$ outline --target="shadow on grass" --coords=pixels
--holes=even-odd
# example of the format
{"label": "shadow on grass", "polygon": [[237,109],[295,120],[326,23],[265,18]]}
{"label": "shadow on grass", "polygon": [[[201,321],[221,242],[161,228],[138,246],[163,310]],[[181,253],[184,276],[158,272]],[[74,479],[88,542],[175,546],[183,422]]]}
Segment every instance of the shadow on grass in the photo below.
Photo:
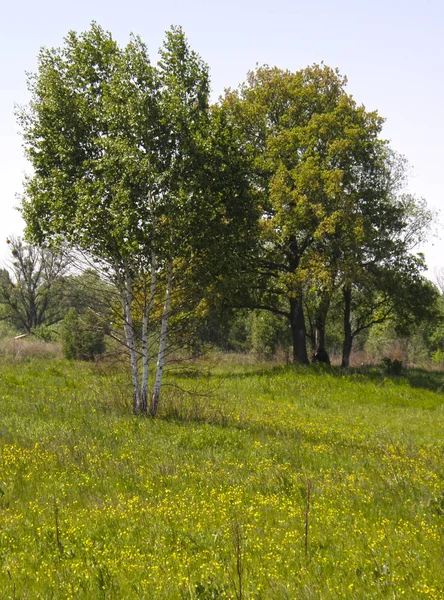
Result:
{"label": "shadow on grass", "polygon": [[364,365],[346,370],[339,366],[315,365],[311,365],[308,370],[312,373],[321,375],[327,373],[335,377],[348,378],[352,379],[357,376],[362,379],[374,382],[383,382],[389,379],[394,382],[406,382],[410,387],[415,388],[423,389],[438,393],[444,393],[444,371],[427,369],[414,367],[404,367],[399,375],[390,374],[384,365]]}
{"label": "shadow on grass", "polygon": [[225,379],[242,380],[259,377],[269,377],[275,375],[283,374],[289,372],[289,370],[304,372],[307,367],[290,365],[278,365],[270,363],[269,365],[265,364],[260,364],[262,365],[248,367],[242,366],[242,371],[233,370],[231,373],[225,369],[220,372],[211,372],[210,377],[213,379]]}
{"label": "shadow on grass", "polygon": [[[230,372],[224,371],[209,371],[205,373],[206,377],[215,380],[247,380],[251,378],[279,376],[293,371],[296,376],[307,374],[323,376],[327,374],[339,378],[352,378],[359,376],[364,379],[374,382],[387,380],[407,382],[411,387],[429,390],[438,393],[444,393],[444,371],[419,368],[403,368],[400,375],[389,374],[384,366],[364,365],[346,370],[339,366],[333,366],[321,364],[313,364],[309,366],[295,365],[278,365],[269,363],[256,366],[242,367],[242,371],[235,368]],[[175,374],[181,379],[197,379],[203,375],[202,371],[184,370]]]}
{"label": "shadow on grass", "polygon": [[389,375],[383,367],[367,366],[363,366],[352,370],[351,375],[358,373],[373,381],[382,381],[388,378],[395,382],[398,381],[406,381],[411,387],[415,388],[424,389],[438,393],[444,393],[444,371],[423,369],[415,367],[403,368],[399,376],[393,375]]}
{"label": "shadow on grass", "polygon": [[264,438],[285,438],[290,439],[295,443],[299,443],[303,440],[313,443],[319,442],[320,438],[303,431],[298,427],[291,427],[281,424],[263,423],[254,419],[250,420],[246,415],[242,418],[233,410],[228,410],[222,405],[213,404],[212,406],[205,406],[204,404],[194,403],[190,406],[185,403],[181,404],[176,402],[163,405],[157,418],[163,421],[190,427],[205,425],[219,430],[244,432],[256,438],[258,436]]}

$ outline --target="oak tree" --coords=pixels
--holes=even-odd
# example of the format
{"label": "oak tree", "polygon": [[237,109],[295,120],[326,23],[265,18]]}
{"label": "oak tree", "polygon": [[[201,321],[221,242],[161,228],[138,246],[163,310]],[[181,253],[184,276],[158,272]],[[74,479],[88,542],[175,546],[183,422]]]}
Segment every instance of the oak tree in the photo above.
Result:
{"label": "oak tree", "polygon": [[368,112],[345,91],[346,79],[335,70],[323,65],[315,65],[294,73],[274,68],[262,67],[249,74],[247,82],[237,91],[227,93],[225,101],[240,131],[253,162],[251,183],[257,194],[262,216],[262,251],[257,264],[256,295],[251,306],[268,310],[287,317],[292,331],[294,362],[308,363],[304,309],[304,293],[317,257],[323,257],[316,263],[326,269],[335,269],[336,254],[347,244],[347,239],[358,239],[364,235],[366,212],[378,213],[378,203],[384,201],[386,190],[381,188],[386,174],[385,143],[379,138],[383,121],[376,112]]}

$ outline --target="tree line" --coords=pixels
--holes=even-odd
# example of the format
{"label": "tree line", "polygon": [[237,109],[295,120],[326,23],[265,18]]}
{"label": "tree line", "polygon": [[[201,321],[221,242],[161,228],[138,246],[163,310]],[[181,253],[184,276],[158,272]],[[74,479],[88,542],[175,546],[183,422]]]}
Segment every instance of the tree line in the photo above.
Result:
{"label": "tree line", "polygon": [[[259,66],[237,90],[230,90],[211,106],[208,65],[190,47],[180,27],[167,31],[157,65],[151,64],[146,45],[136,36],[122,49],[105,30],[93,23],[85,33],[70,32],[61,48],[40,50],[37,73],[29,75],[30,103],[18,111],[26,153],[34,172],[26,181],[21,204],[28,240],[35,246],[66,247],[87,258],[115,289],[121,309],[122,340],[128,349],[132,375],[134,412],[156,414],[169,340],[174,336],[191,344],[199,337],[211,339],[210,324],[238,309],[268,311],[288,322],[294,363],[309,364],[307,337],[311,339],[313,360],[329,362],[326,335],[328,317],[340,297],[343,328],[342,365],[348,367],[354,338],[362,331],[391,317],[404,331],[429,314],[439,292],[421,275],[426,265],[416,246],[426,237],[433,216],[424,201],[403,193],[408,168],[382,137],[383,118],[357,104],[346,90],[347,78],[326,65],[313,65],[296,72]],[[151,370],[153,331],[157,331],[156,369]]]}

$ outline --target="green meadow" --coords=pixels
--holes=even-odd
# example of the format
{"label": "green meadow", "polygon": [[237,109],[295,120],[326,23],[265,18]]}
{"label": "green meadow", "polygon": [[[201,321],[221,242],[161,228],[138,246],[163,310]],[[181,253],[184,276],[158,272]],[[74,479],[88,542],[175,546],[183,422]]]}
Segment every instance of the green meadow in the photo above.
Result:
{"label": "green meadow", "polygon": [[392,378],[376,367],[345,374],[339,370],[258,364],[236,357],[215,360],[207,359],[167,374],[159,415],[155,420],[131,415],[131,388],[125,370],[117,365],[89,364],[46,358],[3,360],[0,369],[0,599],[236,599],[444,599],[444,373],[413,370]]}

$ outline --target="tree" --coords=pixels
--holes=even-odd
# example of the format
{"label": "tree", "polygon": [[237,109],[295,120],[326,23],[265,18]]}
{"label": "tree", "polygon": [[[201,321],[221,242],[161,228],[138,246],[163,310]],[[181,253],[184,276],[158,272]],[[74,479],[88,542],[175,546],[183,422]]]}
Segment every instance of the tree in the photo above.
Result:
{"label": "tree", "polygon": [[294,73],[264,66],[249,74],[247,82],[236,92],[227,93],[224,102],[239,130],[252,162],[251,183],[256,193],[262,216],[261,253],[257,260],[255,281],[252,287],[257,292],[250,300],[250,306],[269,310],[288,319],[292,333],[294,362],[308,364],[304,307],[304,295],[309,282],[318,281],[322,298],[316,318],[321,347],[329,298],[338,273],[345,268],[344,256],[350,257],[357,242],[367,235],[366,230],[377,229],[391,210],[388,194],[395,176],[391,168],[387,144],[380,137],[383,120],[376,112],[368,112],[345,92],[346,78],[325,65],[315,65]]}
{"label": "tree", "polygon": [[427,283],[422,275],[425,265],[423,256],[415,253],[415,248],[425,240],[433,217],[424,200],[417,200],[414,196],[403,194],[399,195],[399,180],[403,180],[404,162],[395,159],[395,168],[389,163],[389,173],[394,171],[395,177],[388,179],[382,201],[378,203],[378,212],[373,214],[371,205],[366,209],[364,234],[359,238],[350,241],[341,257],[341,281],[344,309],[344,338],[342,360],[342,366],[348,368],[353,341],[358,334],[374,325],[392,318],[397,320],[399,329],[406,330],[417,322],[426,318],[434,303],[434,291]]}
{"label": "tree", "polygon": [[150,270],[151,253],[146,240],[150,238],[149,200],[157,170],[159,152],[156,97],[158,85],[143,44],[135,38],[121,51],[109,34],[95,24],[84,34],[68,33],[64,49],[40,50],[38,73],[29,77],[29,87],[32,97],[30,104],[19,114],[28,157],[34,168],[35,175],[26,181],[22,208],[27,227],[27,236],[38,244],[50,239],[60,239],[88,254],[109,273],[118,288],[125,313],[125,329],[132,371],[135,412],[144,412],[146,408],[147,390],[140,387],[137,365],[137,354],[131,312],[133,279],[138,275]]}
{"label": "tree", "polygon": [[70,262],[69,256],[65,249],[54,250],[47,248],[24,244],[20,238],[12,238],[7,241],[12,255],[11,266],[11,271],[4,269],[0,272],[0,304],[3,308],[2,319],[10,321],[20,332],[32,333],[41,325],[51,326],[63,319],[65,312],[65,303],[66,293],[65,278]]}
{"label": "tree", "polygon": [[433,313],[436,300],[436,290],[421,274],[420,266],[413,260],[409,270],[406,263],[397,269],[384,269],[380,267],[368,269],[365,281],[353,283],[342,288],[344,304],[344,339],[342,359],[342,366],[348,369],[350,362],[350,356],[353,342],[357,335],[374,326],[390,321],[399,335],[406,336],[419,323],[427,321]]}
{"label": "tree", "polygon": [[[158,333],[157,368],[151,396],[150,415],[156,415],[163,373],[169,324],[177,282],[189,281],[190,297],[196,298],[196,288],[206,289],[212,280],[236,266],[236,256],[242,256],[242,246],[249,223],[249,198],[236,146],[225,128],[220,111],[211,112],[208,103],[208,69],[198,55],[190,49],[181,28],[174,28],[167,33],[158,69],[150,64],[146,47],[138,37],[121,50],[109,34],[93,23],[90,30],[80,35],[70,31],[62,49],[41,50],[38,73],[30,78],[31,103],[19,114],[28,156],[36,172],[26,183],[22,207],[28,237],[37,243],[59,238],[87,255],[106,275],[118,291],[122,308],[125,343],[129,351],[133,389],[133,409],[136,414],[148,412],[150,349],[148,339],[157,321],[152,320],[153,310],[163,303]],[[239,214],[238,235],[232,234],[233,221]],[[215,168],[225,170],[226,180],[216,177]],[[213,252],[215,239],[219,241],[222,252]],[[139,372],[139,356],[143,366]]]}

